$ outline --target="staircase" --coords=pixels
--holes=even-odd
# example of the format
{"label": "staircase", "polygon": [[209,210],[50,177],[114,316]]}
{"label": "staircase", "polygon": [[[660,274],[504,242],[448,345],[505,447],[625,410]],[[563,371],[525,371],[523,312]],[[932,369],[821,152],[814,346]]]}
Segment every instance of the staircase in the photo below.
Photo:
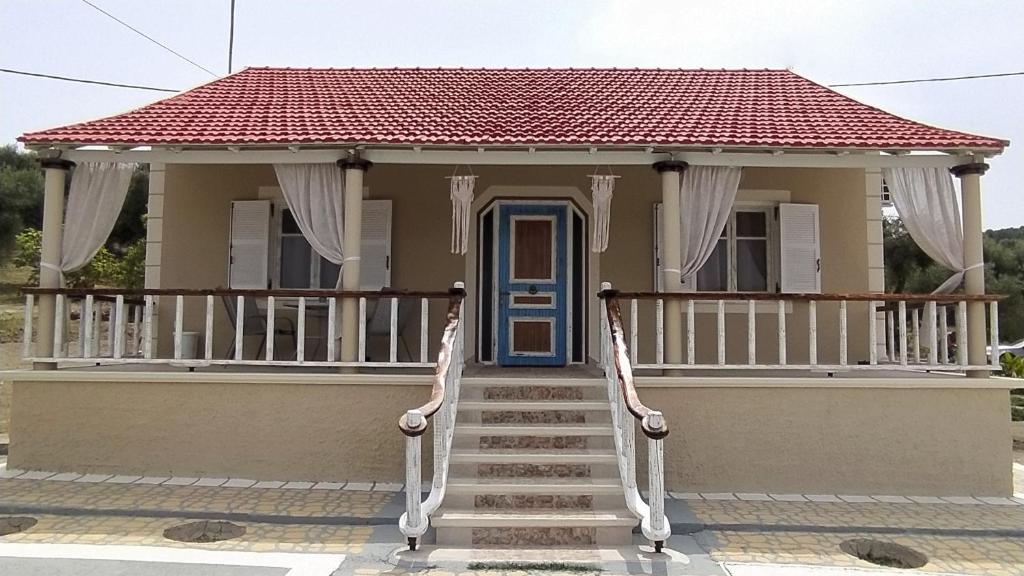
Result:
{"label": "staircase", "polygon": [[620,546],[632,544],[632,530],[639,521],[627,508],[616,456],[606,382],[600,378],[464,378],[451,450],[447,492],[441,506],[431,517],[439,546],[477,547]]}

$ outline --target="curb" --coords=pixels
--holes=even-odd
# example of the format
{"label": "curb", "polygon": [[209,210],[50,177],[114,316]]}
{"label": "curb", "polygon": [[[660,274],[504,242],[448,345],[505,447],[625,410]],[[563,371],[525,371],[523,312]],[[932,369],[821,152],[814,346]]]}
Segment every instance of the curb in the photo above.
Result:
{"label": "curb", "polygon": [[198,511],[180,511],[149,509],[97,509],[65,507],[6,505],[0,503],[0,515],[22,515],[85,516],[120,517],[178,518],[201,520],[218,520],[253,523],[343,526],[374,526],[397,525],[399,518],[386,516],[370,517],[344,516],[304,516],[268,515],[245,513]]}
{"label": "curb", "polygon": [[695,535],[704,531],[760,533],[767,532],[792,532],[826,534],[877,534],[919,536],[982,537],[1024,538],[1024,529],[995,529],[896,527],[872,526],[825,526],[794,524],[774,524],[770,525],[741,523],[737,524],[711,523],[709,524],[671,523],[673,534]]}

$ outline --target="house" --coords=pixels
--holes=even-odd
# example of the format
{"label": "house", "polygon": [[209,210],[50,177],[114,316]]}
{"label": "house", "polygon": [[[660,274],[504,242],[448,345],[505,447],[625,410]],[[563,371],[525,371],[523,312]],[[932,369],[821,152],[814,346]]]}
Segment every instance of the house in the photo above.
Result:
{"label": "house", "polygon": [[[784,70],[449,69],[249,69],[121,115],[24,135],[21,142],[45,156],[46,208],[40,288],[26,290],[26,354],[36,369],[14,373],[11,468],[321,481],[427,482],[432,490],[424,502],[410,489],[402,527],[413,543],[433,524],[442,542],[505,543],[514,527],[544,528],[530,543],[620,541],[638,522],[651,541],[668,537],[664,491],[957,495],[1008,495],[1011,491],[1008,383],[989,375],[999,361],[986,355],[987,342],[998,342],[997,297],[984,294],[980,177],[1008,142],[919,124],[865,105]],[[150,165],[146,290],[62,290],[59,273],[85,260],[116,212],[125,164]],[[882,177],[916,240],[964,282],[964,294],[884,294],[881,211]],[[962,230],[953,184],[961,181]],[[64,194],[70,173],[71,190],[63,230]],[[554,504],[557,515],[530,515]]]}

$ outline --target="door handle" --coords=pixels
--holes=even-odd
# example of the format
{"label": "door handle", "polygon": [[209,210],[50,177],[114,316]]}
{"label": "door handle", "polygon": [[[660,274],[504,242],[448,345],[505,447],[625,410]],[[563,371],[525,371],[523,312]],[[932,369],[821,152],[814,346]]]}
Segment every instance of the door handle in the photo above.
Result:
{"label": "door handle", "polygon": [[533,295],[537,294],[538,290],[536,286],[534,285],[530,285],[528,289],[528,294]]}

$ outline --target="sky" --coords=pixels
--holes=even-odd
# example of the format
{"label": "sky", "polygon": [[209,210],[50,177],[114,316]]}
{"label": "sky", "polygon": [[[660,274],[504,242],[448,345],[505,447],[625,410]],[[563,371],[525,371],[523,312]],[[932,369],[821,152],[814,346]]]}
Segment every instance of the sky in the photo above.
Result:
{"label": "sky", "polygon": [[[863,82],[1024,71],[1024,1],[869,0],[677,1],[608,0],[418,1],[236,0],[234,70],[247,66],[340,67],[403,66],[528,67],[788,68],[821,84]],[[186,90],[215,78],[123,27],[80,0],[0,0],[0,68]],[[1024,76],[993,79],[839,89],[855,99],[921,122],[1011,140],[1008,151],[990,161],[992,168],[982,180],[985,228],[1024,227]],[[24,132],[115,114],[166,97],[162,93],[70,83],[0,74],[0,143],[8,143]],[[89,0],[218,75],[226,74],[230,0]]]}

